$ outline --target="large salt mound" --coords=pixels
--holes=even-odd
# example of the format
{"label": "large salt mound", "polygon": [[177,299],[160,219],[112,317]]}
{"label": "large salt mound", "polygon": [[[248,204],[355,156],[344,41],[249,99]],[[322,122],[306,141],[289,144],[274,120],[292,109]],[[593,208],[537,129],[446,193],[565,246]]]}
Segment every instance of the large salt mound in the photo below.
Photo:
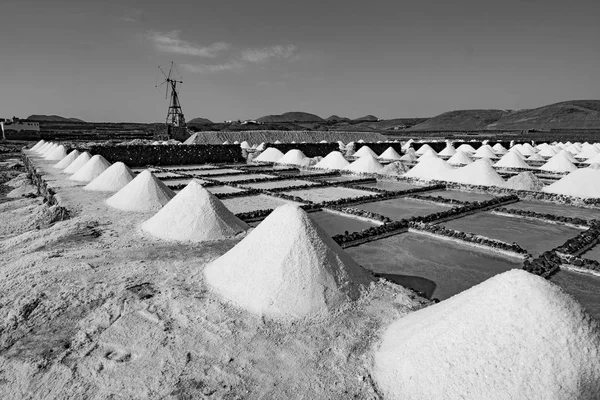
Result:
{"label": "large salt mound", "polygon": [[281,151],[276,148],[272,147],[270,147],[265,150],[257,157],[253,159],[253,161],[266,162],[276,162],[281,159],[284,155]]}
{"label": "large salt mound", "polygon": [[168,203],[176,194],[149,171],[145,169],[129,183],[112,196],[105,201],[110,206],[121,210],[141,212],[158,210]]}
{"label": "large salt mound", "polygon": [[440,156],[446,157],[450,157],[457,153],[456,149],[450,144],[447,144],[445,148],[437,154]]}
{"label": "large salt mound", "polygon": [[135,178],[135,175],[132,170],[127,167],[123,162],[116,162],[108,168],[83,188],[86,190],[97,191],[116,192],[125,186]]}
{"label": "large salt mound", "polygon": [[451,181],[464,184],[488,186],[502,186],[505,182],[502,178],[485,159],[482,159],[460,168],[456,169],[451,176]]}
{"label": "large salt mound", "polygon": [[511,147],[509,150],[509,152],[513,152],[520,156],[523,159],[526,157],[521,153],[517,147]]}
{"label": "large salt mound", "polygon": [[553,147],[549,146],[542,148],[538,154],[545,157],[551,157],[557,154],[557,152]]}
{"label": "large salt mound", "polygon": [[388,160],[400,160],[401,156],[394,148],[390,146],[377,158]]}
{"label": "large salt mound", "polygon": [[493,165],[494,167],[509,168],[517,168],[526,169],[530,168],[529,166],[519,155],[514,152],[507,152],[500,160]]}
{"label": "large salt mound", "polygon": [[415,154],[409,153],[407,151],[407,153],[401,156],[400,161],[413,162],[414,162],[417,160],[417,156]]}
{"label": "large salt mound", "polygon": [[600,198],[600,170],[588,167],[575,170],[559,180],[542,189],[543,192],[559,194],[583,198]]}
{"label": "large salt mound", "polygon": [[550,172],[570,172],[575,170],[578,168],[568,159],[567,152],[563,150],[549,160],[538,169]]}
{"label": "large salt mound", "polygon": [[463,144],[456,148],[457,151],[461,151],[468,154],[472,154],[476,152],[475,148],[468,144]]}
{"label": "large salt mound", "polygon": [[435,152],[431,146],[427,144],[423,144],[418,150],[416,150],[415,154],[419,156],[430,150]]}
{"label": "large salt mound", "polygon": [[52,167],[59,169],[64,169],[67,167],[74,161],[79,157],[80,153],[77,149],[73,150],[65,157],[58,162]]}
{"label": "large salt mound", "polygon": [[57,161],[61,160],[67,156],[66,148],[62,145],[58,145],[55,149],[48,153],[47,154],[44,158],[45,160],[52,161]]}
{"label": "large salt mound", "polygon": [[365,145],[365,146],[360,147],[354,154],[355,157],[362,157],[366,155],[371,155],[371,156],[376,158],[378,156],[377,155],[370,147]]}
{"label": "large salt mound", "polygon": [[529,161],[545,161],[544,157],[542,157],[539,153],[535,153],[533,154],[526,159]]}
{"label": "large salt mound", "polygon": [[204,272],[207,284],[224,298],[252,313],[276,319],[290,320],[324,316],[333,308],[348,300],[353,300],[359,297],[363,286],[368,284],[370,279],[367,273],[329,237],[330,236],[311,220],[306,212],[294,205],[283,205],[274,210],[270,215],[233,248],[205,268]]}
{"label": "large salt mound", "polygon": [[600,154],[600,150],[595,147],[590,145],[591,146],[586,146],[586,148],[582,149],[583,150],[574,157],[577,159],[582,159],[587,160],[594,157],[599,154]]}
{"label": "large salt mound", "polygon": [[46,142],[45,144],[39,147],[36,151],[37,154],[40,155],[44,153],[48,148],[52,146],[52,142]]}
{"label": "large salt mound", "polygon": [[40,153],[41,157],[44,158],[57,148],[58,148],[59,145],[55,143],[51,143],[49,146]]}
{"label": "large salt mound", "polygon": [[388,327],[374,356],[374,378],[386,399],[524,399],[530,400],[597,399],[600,386],[600,339],[598,323],[591,318],[576,301],[555,285],[541,278],[520,270],[513,270],[496,276],[451,298],[398,319]]}
{"label": "large salt mound", "polygon": [[489,145],[483,145],[474,153],[473,157],[482,158],[497,158],[496,154]]}
{"label": "large salt mound", "polygon": [[303,152],[297,149],[292,149],[285,153],[285,155],[277,161],[278,164],[295,165],[301,166],[309,164],[310,160],[305,156]]}
{"label": "large salt mound", "polygon": [[409,169],[404,163],[400,161],[396,161],[384,166],[380,172],[380,174],[389,175],[402,175],[407,172],[409,171]]}
{"label": "large salt mound", "polygon": [[472,163],[473,161],[465,152],[461,151],[457,151],[447,162],[451,165],[466,165]]}
{"label": "large salt mound", "polygon": [[314,166],[317,168],[329,169],[336,170],[343,169],[349,165],[349,163],[339,151],[332,151]]}
{"label": "large salt mound", "polygon": [[498,143],[491,147],[496,154],[501,155],[505,154],[509,151],[500,143]]}
{"label": "large salt mound", "polygon": [[368,154],[361,157],[350,164],[343,169],[347,171],[351,171],[357,173],[377,173],[381,171],[383,167],[377,160],[374,156]]}
{"label": "large salt mound", "polygon": [[222,239],[230,237],[249,229],[248,225],[235,216],[223,203],[207,190],[196,180],[192,180],[188,185],[151,218],[142,224],[142,230],[158,238],[165,240],[197,242]]}
{"label": "large salt mound", "polygon": [[431,149],[429,150],[428,150],[424,153],[420,155],[417,159],[417,161],[421,161],[428,158],[439,158],[439,157],[435,151]]}
{"label": "large salt mound", "polygon": [[514,176],[510,178],[505,182],[504,187],[515,190],[539,191],[545,186],[541,180],[530,171],[526,171]]}
{"label": "large salt mound", "polygon": [[94,155],[88,162],[79,169],[73,175],[69,177],[70,180],[84,182],[90,182],[101,174],[111,165],[105,158],[100,155]]}
{"label": "large salt mound", "polygon": [[439,158],[427,158],[416,165],[409,171],[403,175],[406,177],[412,177],[427,180],[449,180],[450,176],[454,173],[455,169],[445,161]]}
{"label": "large salt mound", "polygon": [[82,167],[92,158],[90,154],[91,153],[85,152],[83,153],[82,153],[71,163],[63,170],[63,173],[68,174],[73,174],[79,170]]}
{"label": "large salt mound", "polygon": [[39,141],[29,150],[32,151],[36,151],[42,146],[46,143],[43,139]]}
{"label": "large salt mound", "polygon": [[564,155],[567,159],[573,163],[574,163],[578,162],[574,156],[571,152],[564,150],[562,150],[558,152],[557,155],[560,154]]}
{"label": "large salt mound", "polygon": [[590,158],[583,162],[586,164],[590,164],[600,163],[600,153],[594,156],[595,157]]}

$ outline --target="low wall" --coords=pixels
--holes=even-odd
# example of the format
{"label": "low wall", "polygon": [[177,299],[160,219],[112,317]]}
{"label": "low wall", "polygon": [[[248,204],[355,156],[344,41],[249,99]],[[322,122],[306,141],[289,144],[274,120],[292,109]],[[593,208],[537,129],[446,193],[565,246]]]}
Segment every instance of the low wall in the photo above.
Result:
{"label": "low wall", "polygon": [[382,134],[370,132],[323,131],[289,131],[267,130],[250,130],[248,131],[204,131],[195,133],[194,143],[221,144],[227,141],[232,142],[236,141],[241,142],[245,140],[252,144],[255,144],[279,141],[288,143],[294,141],[299,143],[304,141],[316,143],[325,140],[329,142],[343,141],[345,144],[351,141],[357,141],[361,139],[370,142],[384,141],[387,138]]}
{"label": "low wall", "polygon": [[323,157],[333,151],[339,151],[339,145],[336,143],[282,143],[278,144],[272,143],[267,143],[265,147],[272,147],[276,148],[285,154],[288,150],[296,149],[300,150],[308,157],[315,157],[319,156]]}
{"label": "low wall", "polygon": [[35,165],[27,155],[23,153],[22,156],[23,163],[27,171],[28,176],[31,180],[33,184],[37,189],[38,195],[42,196],[50,206],[54,206],[53,214],[54,216],[53,221],[61,221],[70,218],[70,214],[67,208],[62,206],[53,189],[49,187],[42,173],[40,173]]}
{"label": "low wall", "polygon": [[204,144],[182,145],[149,145],[141,144],[139,145],[93,145],[88,148],[80,148],[79,150],[89,151],[93,155],[99,154],[112,163],[120,161],[131,167],[141,167],[149,165],[159,166],[162,165],[181,165],[215,163],[234,163],[245,162],[240,145],[208,145]]}

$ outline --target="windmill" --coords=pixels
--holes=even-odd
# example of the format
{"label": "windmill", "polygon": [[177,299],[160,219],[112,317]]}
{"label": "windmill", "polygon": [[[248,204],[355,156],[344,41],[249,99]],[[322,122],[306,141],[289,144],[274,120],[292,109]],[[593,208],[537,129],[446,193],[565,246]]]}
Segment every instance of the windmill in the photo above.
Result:
{"label": "windmill", "polygon": [[[157,88],[163,85],[166,86],[165,99],[169,97],[169,88],[170,90],[170,102],[166,119],[168,131],[170,133],[172,127],[185,127],[186,125],[184,115],[179,100],[177,89],[177,83],[183,83],[181,76],[173,62],[172,61],[167,75],[159,65],[158,69],[165,79],[162,83],[156,85]],[[175,71],[179,77],[179,80],[172,77]],[[158,81],[158,74],[157,72],[157,83]]]}

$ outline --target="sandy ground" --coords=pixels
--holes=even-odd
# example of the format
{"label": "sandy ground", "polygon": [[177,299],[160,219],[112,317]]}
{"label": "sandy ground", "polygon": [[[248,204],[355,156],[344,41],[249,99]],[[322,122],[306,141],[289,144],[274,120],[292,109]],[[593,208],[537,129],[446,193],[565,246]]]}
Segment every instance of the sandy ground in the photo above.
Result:
{"label": "sandy ground", "polygon": [[74,214],[70,220],[54,222],[52,210],[38,198],[19,197],[12,199],[0,195],[0,294],[0,391],[3,399],[116,399],[289,398],[316,399],[381,398],[371,378],[372,349],[384,327],[393,320],[425,305],[425,301],[406,289],[381,281],[371,286],[361,299],[333,312],[326,320],[301,322],[285,325],[248,314],[225,303],[208,290],[203,281],[203,269],[206,264],[231,248],[236,242],[231,240],[195,245],[182,245],[159,242],[143,235],[137,227],[151,214],[127,213],[110,209],[102,202],[110,195],[83,191],[82,186],[67,180],[47,162],[37,159],[63,202]]}

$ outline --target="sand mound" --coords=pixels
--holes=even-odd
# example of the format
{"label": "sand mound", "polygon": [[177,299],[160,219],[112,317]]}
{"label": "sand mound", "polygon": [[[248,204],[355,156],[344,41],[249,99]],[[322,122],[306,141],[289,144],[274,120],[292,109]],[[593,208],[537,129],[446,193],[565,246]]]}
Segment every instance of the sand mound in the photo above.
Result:
{"label": "sand mound", "polygon": [[36,151],[46,143],[43,139],[39,141],[29,150],[32,151]]}
{"label": "sand mound", "polygon": [[427,158],[416,165],[403,176],[417,178],[427,180],[448,180],[455,170],[445,161],[439,158]]}
{"label": "sand mound", "polygon": [[52,167],[59,169],[65,169],[80,155],[79,151],[75,149],[76,150],[73,150],[65,157],[58,162]]}
{"label": "sand mound", "polygon": [[73,174],[76,172],[88,162],[92,157],[89,152],[85,152],[83,153],[82,153],[71,163],[63,170],[63,173],[68,174]]}
{"label": "sand mound", "polygon": [[466,165],[472,163],[473,161],[465,152],[461,151],[457,151],[447,162],[451,165]]}
{"label": "sand mound", "polygon": [[545,186],[540,179],[531,172],[527,171],[519,174],[510,178],[505,182],[504,187],[515,190],[539,191]]}
{"label": "sand mound", "polygon": [[409,169],[404,163],[400,161],[395,161],[397,162],[394,162],[384,166],[380,172],[380,174],[389,175],[402,175],[407,172],[409,171]]}
{"label": "sand mound", "polygon": [[480,158],[488,158],[493,159],[497,158],[496,154],[489,145],[482,145],[473,155],[473,157]]}
{"label": "sand mound", "polygon": [[416,150],[415,154],[419,156],[424,154],[426,152],[431,150],[431,151],[435,152],[432,147],[427,144],[423,144],[418,150]]}
{"label": "sand mound", "polygon": [[289,320],[324,316],[333,308],[350,299],[357,299],[360,295],[362,285],[366,285],[370,280],[369,275],[318,226],[311,220],[306,212],[294,205],[283,205],[274,210],[271,214],[232,249],[206,267],[204,272],[207,284],[224,298],[253,313],[277,319]]}
{"label": "sand mound", "polygon": [[559,180],[542,189],[543,192],[554,193],[583,198],[600,198],[600,170],[587,167],[588,168],[577,169],[567,175]]}
{"label": "sand mound", "polygon": [[366,155],[370,155],[373,157],[377,158],[377,154],[368,146],[367,147],[366,145],[359,148],[354,154],[355,157],[362,157]]}
{"label": "sand mound", "polygon": [[571,399],[596,399],[600,385],[600,364],[598,323],[585,313],[581,305],[555,285],[541,278],[520,270],[512,270],[492,278],[443,302],[415,312],[398,320],[388,327],[374,357],[374,378],[387,399],[531,399],[548,400]]}
{"label": "sand mound", "polygon": [[62,145],[58,145],[55,149],[48,153],[47,154],[44,158],[46,160],[53,161],[57,161],[61,160],[68,155],[67,154],[65,147]]}
{"label": "sand mound", "polygon": [[480,159],[466,166],[456,169],[452,175],[450,180],[454,182],[473,185],[492,186],[503,186],[505,182],[502,178],[485,159]]}
{"label": "sand mound", "polygon": [[578,168],[568,159],[567,152],[563,150],[554,156],[539,168],[541,170],[551,172],[570,172],[575,170]]}
{"label": "sand mound", "polygon": [[397,153],[397,152],[393,147],[389,147],[377,158],[388,160],[399,160],[401,159],[401,155]]}
{"label": "sand mound", "polygon": [[267,162],[276,162],[281,159],[284,155],[281,151],[276,148],[272,147],[270,147],[265,150],[257,157],[252,161]]}
{"label": "sand mound", "polygon": [[99,175],[83,188],[86,190],[97,191],[116,192],[125,186],[135,178],[135,175],[132,170],[127,167],[123,162],[116,162]]}
{"label": "sand mound", "polygon": [[111,197],[106,200],[107,205],[120,210],[141,212],[158,210],[168,203],[176,194],[149,171],[144,170],[130,182]]}
{"label": "sand mound", "polygon": [[446,157],[450,157],[454,155],[457,151],[456,150],[452,144],[447,144],[445,148],[437,154],[440,156]]}
{"label": "sand mound", "polygon": [[508,152],[502,156],[500,160],[493,165],[494,167],[507,168],[517,168],[526,169],[530,168],[528,164],[517,154],[514,152]]}
{"label": "sand mound", "polygon": [[349,165],[349,163],[344,157],[341,152],[337,151],[332,151],[314,166],[318,168],[337,170],[342,169]]}
{"label": "sand mound", "polygon": [[235,216],[223,203],[207,190],[196,180],[192,180],[188,185],[151,218],[142,224],[142,230],[158,238],[165,240],[197,242],[222,239],[233,236],[248,229],[248,225]]}
{"label": "sand mound", "polygon": [[303,152],[297,149],[293,149],[286,152],[284,156],[277,161],[278,164],[295,165],[303,166],[309,164],[309,159],[305,156]]}
{"label": "sand mound", "polygon": [[368,154],[361,157],[350,164],[343,169],[347,171],[351,171],[357,173],[377,173],[382,171],[383,167],[377,160],[374,156]]}
{"label": "sand mound", "polygon": [[73,175],[69,177],[70,180],[84,182],[90,182],[101,174],[111,165],[105,158],[100,155],[94,155],[88,162],[79,169]]}

